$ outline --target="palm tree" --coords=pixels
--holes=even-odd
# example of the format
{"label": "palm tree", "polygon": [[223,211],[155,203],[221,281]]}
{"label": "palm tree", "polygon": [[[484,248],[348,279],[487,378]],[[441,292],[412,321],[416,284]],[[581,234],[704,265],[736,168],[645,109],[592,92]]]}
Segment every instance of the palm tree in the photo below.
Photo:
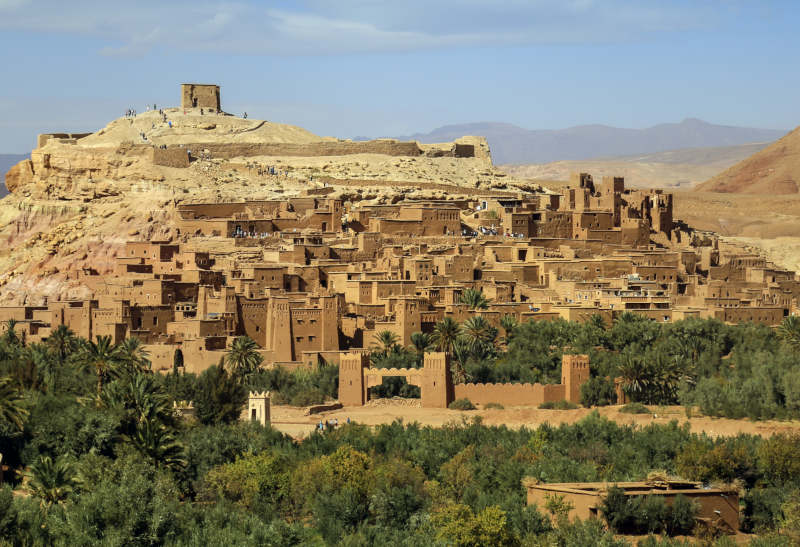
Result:
{"label": "palm tree", "polygon": [[163,466],[174,469],[184,467],[187,463],[183,456],[184,447],[175,439],[173,434],[160,422],[147,420],[141,423],[130,437],[132,443],[142,455],[150,458],[156,466]]}
{"label": "palm tree", "polygon": [[509,343],[514,331],[519,325],[519,323],[515,317],[511,315],[503,315],[500,320],[500,325],[504,331],[504,341],[507,345]]}
{"label": "palm tree", "polygon": [[116,375],[120,363],[119,350],[118,346],[112,343],[110,336],[97,336],[97,343],[89,341],[85,350],[84,361],[86,365],[94,369],[97,377],[97,396],[100,397],[103,387],[103,383],[105,378],[112,375]]}
{"label": "palm tree", "polygon": [[73,332],[65,325],[59,325],[50,333],[45,342],[47,346],[53,353],[56,359],[58,368],[54,371],[53,384],[53,389],[57,388],[57,380],[66,362],[69,355],[76,350],[78,344]]}
{"label": "palm tree", "polygon": [[423,358],[425,352],[431,348],[433,344],[431,335],[421,332],[413,332],[410,337],[411,344],[419,359]]}
{"label": "palm tree", "polygon": [[467,305],[469,310],[487,309],[490,301],[485,297],[481,291],[474,289],[466,289],[461,295],[459,299],[460,303]]}
{"label": "palm tree", "polygon": [[12,384],[11,377],[2,377],[0,380],[0,424],[8,424],[18,430],[22,430],[25,418],[28,416],[28,410],[22,405],[23,397],[21,391]]}
{"label": "palm tree", "polygon": [[630,396],[635,402],[645,398],[647,391],[650,387],[651,377],[650,372],[644,364],[642,360],[630,354],[623,354],[623,360],[619,368],[619,373],[622,379],[622,390]]}
{"label": "palm tree", "polygon": [[781,339],[795,351],[800,350],[800,316],[792,315],[785,317],[777,329],[778,335]]}
{"label": "palm tree", "polygon": [[40,456],[39,460],[31,465],[25,475],[28,479],[27,488],[33,496],[38,497],[42,506],[46,508],[55,503],[61,503],[72,493],[77,490],[81,483],[72,465],[62,458],[58,458],[54,461],[48,456]]}
{"label": "palm tree", "polygon": [[435,325],[432,337],[432,341],[435,347],[439,351],[452,353],[453,347],[459,335],[459,324],[450,317],[445,317]]}
{"label": "palm tree", "polygon": [[600,330],[606,331],[606,324],[605,320],[601,314],[595,313],[589,317],[587,322],[592,326]]}
{"label": "palm tree", "polygon": [[116,381],[108,385],[101,395],[101,401],[106,408],[115,408],[127,414],[131,422],[138,424],[148,421],[158,421],[166,424],[172,420],[173,414],[166,393],[157,385],[153,375],[139,374],[125,379]]}
{"label": "palm tree", "polygon": [[18,321],[14,319],[8,319],[5,324],[5,331],[3,334],[2,339],[10,346],[15,346],[20,345],[20,340],[16,332],[15,328],[18,323]]}
{"label": "palm tree", "polygon": [[44,344],[33,344],[24,348],[20,353],[20,363],[30,381],[28,385],[32,388],[38,388],[43,382],[47,391],[52,391],[55,386],[58,369],[54,357],[49,350]]}
{"label": "palm tree", "polygon": [[469,379],[465,368],[471,354],[471,350],[467,341],[460,338],[454,342],[452,349],[453,360],[451,363],[451,373],[453,384],[460,384],[465,382]]}
{"label": "palm tree", "polygon": [[130,375],[150,371],[151,367],[151,363],[148,358],[149,354],[145,349],[141,341],[134,336],[123,341],[119,347],[119,360],[124,371]]}
{"label": "palm tree", "polygon": [[261,365],[263,358],[258,352],[258,346],[255,341],[247,336],[240,336],[234,340],[225,358],[225,361],[232,373],[237,375],[246,376],[256,371]]}
{"label": "palm tree", "polygon": [[497,329],[490,324],[483,316],[474,316],[464,321],[461,327],[460,334],[471,354],[475,355],[494,348],[494,344],[497,336]]}
{"label": "palm tree", "polygon": [[393,332],[386,329],[375,334],[375,342],[370,349],[374,352],[384,355],[388,355],[399,342],[399,336]]}

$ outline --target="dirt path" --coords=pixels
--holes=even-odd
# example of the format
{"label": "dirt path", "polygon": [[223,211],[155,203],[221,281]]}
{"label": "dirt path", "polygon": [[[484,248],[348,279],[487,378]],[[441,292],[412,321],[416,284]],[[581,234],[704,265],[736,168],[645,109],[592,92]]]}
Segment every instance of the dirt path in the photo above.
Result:
{"label": "dirt path", "polygon": [[[545,423],[555,425],[575,423],[596,410],[602,416],[621,424],[646,425],[652,423],[666,424],[675,419],[681,424],[688,421],[683,407],[678,406],[664,407],[650,407],[653,413],[634,415],[619,412],[620,406],[601,407],[596,409],[558,410],[544,410],[532,407],[511,407],[504,409],[477,410],[465,412],[446,409],[432,409],[409,405],[410,401],[399,401],[383,400],[372,406],[352,407],[308,416],[304,415],[305,409],[281,405],[273,406],[271,410],[273,427],[296,438],[302,438],[312,432],[319,421],[337,419],[340,424],[344,424],[348,417],[354,422],[370,425],[388,424],[397,419],[401,419],[407,423],[417,422],[423,425],[439,427],[449,423],[459,423],[464,419],[480,416],[485,425],[505,425],[511,428],[528,427],[533,428]],[[800,433],[800,421],[762,421],[736,420],[724,418],[695,417],[688,420],[692,431],[698,433],[704,432],[711,436],[731,436],[741,433],[768,436],[778,433]]]}

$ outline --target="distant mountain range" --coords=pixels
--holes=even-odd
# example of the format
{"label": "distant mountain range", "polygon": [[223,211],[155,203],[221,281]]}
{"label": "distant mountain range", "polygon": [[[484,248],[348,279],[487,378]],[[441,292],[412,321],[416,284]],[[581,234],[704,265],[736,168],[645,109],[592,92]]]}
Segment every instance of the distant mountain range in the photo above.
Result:
{"label": "distant mountain range", "polygon": [[495,164],[513,164],[546,163],[565,160],[581,160],[625,156],[708,147],[724,147],[773,141],[783,136],[787,131],[717,125],[694,119],[686,119],[679,123],[666,123],[643,129],[629,129],[598,125],[586,125],[557,130],[530,130],[507,123],[485,122],[443,126],[430,132],[397,137],[401,140],[417,140],[423,143],[447,142],[464,135],[476,135],[487,137]]}
{"label": "distant mountain range", "polygon": [[12,166],[28,157],[28,155],[20,154],[0,154],[0,199],[9,193],[5,185],[5,174]]}

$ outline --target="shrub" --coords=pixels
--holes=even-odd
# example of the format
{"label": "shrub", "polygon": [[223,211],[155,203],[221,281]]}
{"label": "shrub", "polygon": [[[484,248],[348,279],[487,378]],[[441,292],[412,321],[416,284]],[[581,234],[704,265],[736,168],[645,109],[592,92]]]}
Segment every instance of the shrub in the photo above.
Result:
{"label": "shrub", "polygon": [[667,504],[663,496],[627,496],[619,487],[611,487],[601,505],[601,512],[610,529],[620,534],[630,534],[637,535],[659,533],[665,532],[671,535],[687,534],[693,529],[698,509],[697,505],[683,496],[678,494],[672,505]]}
{"label": "shrub", "polygon": [[463,398],[455,400],[449,404],[448,408],[455,410],[460,410],[464,411],[475,410],[476,408],[470,400],[466,398]]}
{"label": "shrub", "polygon": [[551,401],[545,402],[539,405],[538,409],[544,409],[567,410],[571,410],[579,408],[577,404],[564,400],[558,401]]}
{"label": "shrub", "polygon": [[491,402],[484,405],[484,409],[502,409],[506,408],[502,404],[494,402]]}
{"label": "shrub", "polygon": [[583,384],[580,391],[581,397],[581,404],[586,407],[597,406],[602,406],[609,405],[616,402],[616,395],[613,382],[608,377],[592,377]]}
{"label": "shrub", "polygon": [[633,403],[629,403],[623,406],[619,411],[623,413],[634,414],[648,414],[651,412],[648,407],[641,403],[635,402]]}

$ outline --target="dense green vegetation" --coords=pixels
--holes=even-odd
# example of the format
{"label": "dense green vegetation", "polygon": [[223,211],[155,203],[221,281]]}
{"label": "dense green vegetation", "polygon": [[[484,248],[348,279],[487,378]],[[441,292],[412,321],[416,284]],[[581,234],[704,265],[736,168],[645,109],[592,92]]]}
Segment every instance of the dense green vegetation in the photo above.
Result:
{"label": "dense green vegetation", "polygon": [[[372,363],[382,367],[421,367],[424,349],[451,352],[454,382],[524,382],[559,383],[561,374],[561,358],[564,353],[586,353],[590,355],[591,378],[582,388],[582,402],[586,407],[613,404],[616,399],[612,378],[621,378],[624,391],[632,402],[655,405],[680,404],[699,409],[704,415],[759,419],[784,419],[800,417],[800,318],[790,315],[777,330],[758,324],[727,325],[717,320],[691,319],[670,323],[657,323],[627,312],[609,326],[597,315],[582,323],[562,321],[535,321],[518,324],[510,317],[503,317],[500,330],[478,315],[460,324],[449,318],[439,321],[431,335],[416,333],[413,347],[403,348],[392,333],[380,333],[381,344],[373,347]],[[399,395],[399,388],[383,390],[390,395]],[[481,295],[471,294],[469,300],[479,300]]]}
{"label": "dense green vegetation", "polygon": [[[526,507],[521,478],[528,476],[545,482],[641,480],[653,469],[703,482],[737,482],[743,491],[743,529],[766,534],[755,545],[791,545],[800,528],[800,437],[780,435],[767,439],[748,435],[718,439],[693,434],[677,424],[639,428],[614,424],[594,414],[575,425],[514,430],[480,425],[479,419],[437,429],[399,422],[372,428],[353,423],[296,442],[272,429],[237,421],[248,389],[269,389],[288,402],[335,396],[337,375],[333,366],[291,375],[283,370],[259,370],[248,341],[238,341],[226,359],[200,375],[150,373],[146,354],[136,341],[116,346],[103,337],[91,344],[60,328],[43,344],[27,344],[8,327],[0,337],[0,445],[4,463],[12,468],[0,490],[0,544],[43,545],[384,545],[626,545],[606,530],[604,521],[567,522],[556,507]],[[730,327],[708,320],[661,325],[627,318],[607,329],[592,322],[582,325],[559,322],[514,325],[508,333],[507,349],[498,343],[492,365],[543,379],[557,378],[562,347],[591,352],[595,377],[614,376],[639,352],[650,357],[640,362],[679,363],[679,375],[661,373],[657,382],[627,379],[632,395],[645,402],[687,400],[702,407],[712,389],[700,387],[705,378],[720,386],[718,396],[735,397],[755,416],[795,416],[794,394],[795,348],[787,333],[750,325]],[[686,529],[690,506],[669,511],[646,499],[636,506],[613,507],[608,523],[613,529],[660,532]],[[188,422],[175,417],[172,402],[194,400],[198,421]],[[453,340],[444,327],[431,344],[458,344],[460,325]],[[538,348],[522,366],[525,347]],[[667,540],[654,539],[646,545],[678,545]],[[12,495],[12,488],[29,495]]]}

